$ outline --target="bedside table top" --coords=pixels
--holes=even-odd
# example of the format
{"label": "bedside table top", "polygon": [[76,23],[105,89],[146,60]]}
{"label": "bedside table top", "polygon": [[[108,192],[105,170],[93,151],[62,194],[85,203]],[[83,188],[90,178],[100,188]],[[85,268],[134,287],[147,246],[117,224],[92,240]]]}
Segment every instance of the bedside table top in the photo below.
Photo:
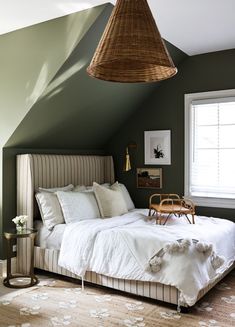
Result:
{"label": "bedside table top", "polygon": [[21,230],[23,231],[18,231],[14,228],[13,228],[4,232],[4,235],[6,239],[22,238],[27,237],[33,236],[37,234],[37,230],[35,229],[28,228]]}

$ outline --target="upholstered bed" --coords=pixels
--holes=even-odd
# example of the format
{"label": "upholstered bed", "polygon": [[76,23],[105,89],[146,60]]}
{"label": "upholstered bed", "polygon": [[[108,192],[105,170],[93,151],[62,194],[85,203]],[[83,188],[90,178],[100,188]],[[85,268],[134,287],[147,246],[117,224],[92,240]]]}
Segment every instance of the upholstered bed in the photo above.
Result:
{"label": "upholstered bed", "polygon": [[[108,156],[52,155],[45,155],[27,154],[17,156],[17,209],[18,215],[28,215],[29,219],[28,223],[28,227],[33,227],[34,221],[39,215],[35,199],[35,193],[39,187],[49,188],[52,187],[58,187],[70,184],[79,185],[91,185],[94,181],[98,183],[114,183],[114,170],[112,157]],[[179,295],[180,293],[176,287],[153,282],[115,278],[96,273],[92,271],[87,271],[85,275],[85,281],[142,296],[175,304],[179,303]],[[58,265],[59,249],[36,246],[34,247],[35,259],[35,267],[41,269],[52,272],[75,278],[81,278]],[[27,243],[27,239],[21,239],[17,246],[17,270],[24,273],[28,268],[30,260],[30,244]],[[230,271],[234,268],[234,263],[221,275],[200,291],[197,298],[199,299],[206,293]]]}

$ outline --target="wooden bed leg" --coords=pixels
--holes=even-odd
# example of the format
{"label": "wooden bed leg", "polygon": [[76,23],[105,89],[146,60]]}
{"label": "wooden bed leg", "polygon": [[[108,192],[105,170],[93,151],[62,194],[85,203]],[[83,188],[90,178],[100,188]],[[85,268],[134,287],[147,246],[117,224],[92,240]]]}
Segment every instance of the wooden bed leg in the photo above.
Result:
{"label": "wooden bed leg", "polygon": [[192,214],[192,223],[195,224],[194,214]]}

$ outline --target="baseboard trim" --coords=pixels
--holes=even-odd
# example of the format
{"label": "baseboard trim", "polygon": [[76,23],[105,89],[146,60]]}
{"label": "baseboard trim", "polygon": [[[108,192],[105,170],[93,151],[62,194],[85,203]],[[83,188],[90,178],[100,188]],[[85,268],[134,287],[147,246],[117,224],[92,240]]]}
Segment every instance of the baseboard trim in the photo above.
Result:
{"label": "baseboard trim", "polygon": [[[2,278],[6,277],[7,265],[7,260],[0,260],[0,278]],[[12,257],[14,258],[11,258],[11,271],[13,274],[16,273],[16,257]]]}

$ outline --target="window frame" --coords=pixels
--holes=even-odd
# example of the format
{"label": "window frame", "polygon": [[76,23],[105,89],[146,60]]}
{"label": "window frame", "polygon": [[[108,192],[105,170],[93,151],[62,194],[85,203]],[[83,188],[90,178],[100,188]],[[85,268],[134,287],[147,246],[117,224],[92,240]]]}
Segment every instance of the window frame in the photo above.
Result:
{"label": "window frame", "polygon": [[224,198],[216,197],[208,197],[194,196],[190,194],[190,176],[192,160],[193,150],[192,146],[193,132],[192,106],[192,101],[205,100],[211,100],[212,102],[217,99],[235,97],[235,89],[228,89],[230,90],[225,90],[205,92],[185,94],[185,156],[185,165],[184,172],[185,170],[184,192],[184,196],[192,200],[196,205],[204,207],[213,207],[228,208],[235,209],[235,199]]}

